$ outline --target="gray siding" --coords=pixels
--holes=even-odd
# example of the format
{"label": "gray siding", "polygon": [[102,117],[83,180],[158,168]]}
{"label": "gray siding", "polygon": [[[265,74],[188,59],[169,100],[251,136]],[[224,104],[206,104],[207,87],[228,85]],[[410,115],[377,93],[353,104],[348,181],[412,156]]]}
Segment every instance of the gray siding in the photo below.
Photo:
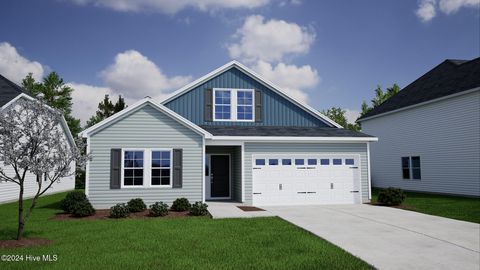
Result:
{"label": "gray siding", "polygon": [[[319,126],[326,127],[331,126],[306,111],[275,92],[269,89],[251,77],[236,68],[233,68],[209,80],[184,94],[165,104],[164,105],[198,125],[256,125],[279,126]],[[223,121],[219,122],[204,121],[204,91],[209,88],[233,88],[256,89],[261,91],[263,96],[263,110],[262,121],[258,122],[227,122]]]}
{"label": "gray siding", "polygon": [[244,171],[245,191],[245,203],[252,204],[252,155],[259,153],[336,153],[359,154],[360,156],[361,182],[362,202],[369,202],[368,168],[367,147],[366,143],[304,143],[245,143]]}
{"label": "gray siding", "polygon": [[[371,155],[372,185],[378,187],[397,187],[408,190],[480,196],[480,91],[474,92],[436,102],[362,122],[363,132],[379,137],[379,141],[371,144]],[[422,180],[402,180],[401,161],[401,156],[420,156]]]}
{"label": "gray siding", "polygon": [[[92,157],[89,167],[88,194],[90,200],[95,208],[107,208],[117,203],[124,203],[133,198],[141,197],[147,205],[151,204],[156,201],[163,201],[169,204],[178,197],[185,197],[193,202],[202,200],[202,186],[203,180],[202,169],[203,159],[202,154],[203,148],[201,136],[178,122],[147,104],[121,120],[92,135],[90,139],[90,146]],[[110,189],[110,148],[183,148],[183,188],[136,188]]]}

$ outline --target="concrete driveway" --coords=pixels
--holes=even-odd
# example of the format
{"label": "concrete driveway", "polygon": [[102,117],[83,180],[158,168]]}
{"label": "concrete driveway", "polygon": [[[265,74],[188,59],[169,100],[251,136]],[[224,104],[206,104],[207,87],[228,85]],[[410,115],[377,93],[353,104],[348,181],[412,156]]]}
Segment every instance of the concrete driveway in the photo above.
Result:
{"label": "concrete driveway", "polygon": [[294,224],[323,238],[380,269],[480,269],[480,224],[466,222],[392,208],[367,205],[336,205],[334,206],[285,206],[265,207],[263,208]]}

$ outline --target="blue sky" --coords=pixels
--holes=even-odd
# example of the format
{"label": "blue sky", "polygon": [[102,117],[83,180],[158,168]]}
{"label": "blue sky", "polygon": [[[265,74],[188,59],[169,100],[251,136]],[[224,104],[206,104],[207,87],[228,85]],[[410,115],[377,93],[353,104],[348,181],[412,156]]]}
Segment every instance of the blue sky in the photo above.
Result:
{"label": "blue sky", "polygon": [[74,114],[84,120],[95,111],[96,105],[104,94],[124,94],[129,104],[146,95],[160,99],[170,92],[224,64],[232,59],[237,59],[294,95],[318,109],[339,106],[348,110],[351,118],[359,111],[361,102],[370,99],[377,84],[387,87],[397,82],[402,88],[447,58],[470,59],[480,56],[480,29],[479,0],[379,0],[373,1],[241,0],[224,1],[210,0],[167,1],[55,0],[33,1],[2,1],[2,14],[0,24],[0,73],[18,82],[29,71],[39,78],[54,69],[76,89],[74,95]]}

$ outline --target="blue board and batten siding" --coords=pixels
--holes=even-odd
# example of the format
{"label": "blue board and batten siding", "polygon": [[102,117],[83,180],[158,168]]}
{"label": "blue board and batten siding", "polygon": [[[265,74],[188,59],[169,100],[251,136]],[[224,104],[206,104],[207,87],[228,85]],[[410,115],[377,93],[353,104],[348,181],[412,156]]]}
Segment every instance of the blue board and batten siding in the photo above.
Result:
{"label": "blue board and batten siding", "polygon": [[[277,126],[315,126],[328,127],[329,125],[275,92],[271,90],[253,78],[236,68],[232,68],[209,80],[178,97],[164,104],[167,107],[198,125],[254,125]],[[262,121],[258,122],[226,122],[204,121],[204,91],[209,88],[225,88],[252,89],[261,90],[263,99],[263,110]]]}
{"label": "blue board and batten siding", "polygon": [[[202,170],[203,162],[203,137],[149,105],[140,108],[124,118],[92,135],[90,139],[90,146],[92,159],[89,164],[89,175],[87,192],[91,203],[96,209],[108,208],[117,203],[124,203],[133,198],[142,198],[148,206],[157,201],[161,201],[171,204],[176,198],[185,197],[193,202],[202,200],[203,188],[202,190],[203,176]],[[111,148],[123,148],[136,149],[155,148],[160,149],[164,148],[183,149],[183,188],[154,187],[144,188],[140,187],[115,189],[110,189],[110,152]],[[151,179],[144,179],[145,182]]]}

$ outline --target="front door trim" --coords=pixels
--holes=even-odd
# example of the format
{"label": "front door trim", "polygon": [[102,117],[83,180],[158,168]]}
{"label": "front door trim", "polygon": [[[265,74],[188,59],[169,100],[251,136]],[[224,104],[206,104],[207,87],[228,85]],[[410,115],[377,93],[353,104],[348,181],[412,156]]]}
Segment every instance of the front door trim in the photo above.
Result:
{"label": "front door trim", "polygon": [[[210,154],[206,154],[208,161],[209,170],[208,175],[205,175],[204,180],[205,178],[206,192],[206,200],[228,200],[232,199],[231,192],[232,194],[232,169],[231,154],[229,153],[208,153]],[[211,156],[228,156],[229,164],[229,196],[227,197],[212,197],[211,194],[211,184],[210,180],[211,180],[210,176],[212,169]]]}

